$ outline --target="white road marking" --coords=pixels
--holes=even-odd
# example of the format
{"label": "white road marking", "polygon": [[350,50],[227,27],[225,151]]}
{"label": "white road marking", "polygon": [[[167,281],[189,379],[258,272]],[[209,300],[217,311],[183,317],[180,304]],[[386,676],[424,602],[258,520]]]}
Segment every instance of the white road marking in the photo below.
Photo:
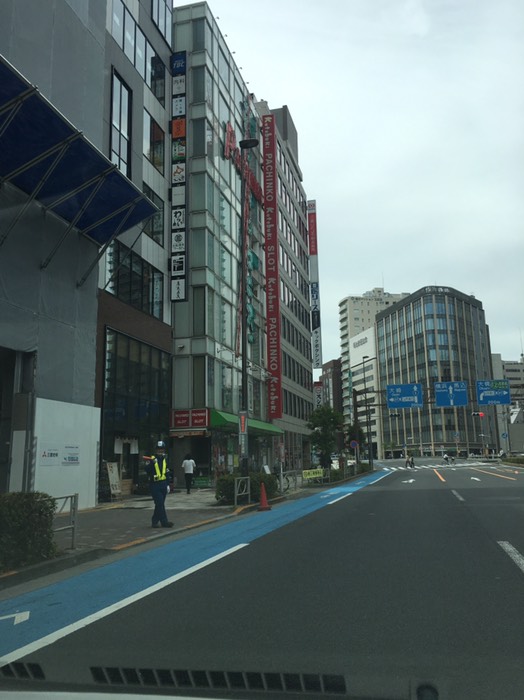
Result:
{"label": "white road marking", "polygon": [[0,658],[0,665],[6,665],[55,642],[107,616],[144,598],[201,569],[247,546],[247,543],[242,543],[222,552],[187,569],[157,583],[92,614],[13,651]]}
{"label": "white road marking", "polygon": [[328,505],[331,505],[347,497],[352,495],[352,493],[347,493],[337,498],[332,501],[328,502],[327,506]]}
{"label": "white road marking", "polygon": [[0,617],[0,620],[6,620],[10,618],[14,618],[13,624],[16,625],[20,623],[28,620],[30,616],[30,611],[24,611],[22,612],[14,613]]}
{"label": "white road marking", "polygon": [[457,491],[453,490],[451,490],[451,492],[459,501],[464,502],[465,500]]}
{"label": "white road marking", "polygon": [[476,477],[472,477],[469,479],[474,480],[480,482],[481,480],[481,479]]}
{"label": "white road marking", "polygon": [[499,546],[503,549],[524,574],[524,556],[515,548],[507,541],[498,541]]}

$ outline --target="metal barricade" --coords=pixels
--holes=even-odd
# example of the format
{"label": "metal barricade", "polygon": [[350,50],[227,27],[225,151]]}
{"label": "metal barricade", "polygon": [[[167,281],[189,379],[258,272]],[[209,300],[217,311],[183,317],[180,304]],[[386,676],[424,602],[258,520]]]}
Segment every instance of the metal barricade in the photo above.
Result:
{"label": "metal barricade", "polygon": [[234,502],[235,508],[238,504],[238,498],[242,497],[247,495],[247,501],[249,505],[251,503],[250,484],[250,477],[235,477],[235,485]]}
{"label": "metal barricade", "polygon": [[71,530],[71,549],[75,549],[76,526],[77,522],[78,504],[78,493],[65,496],[55,497],[55,501],[63,501],[63,504],[56,514],[61,514],[64,510],[67,504],[69,504],[69,523],[70,524],[53,529],[53,532],[59,532],[69,530]]}
{"label": "metal barricade", "polygon": [[296,470],[290,470],[286,471],[276,472],[277,486],[278,491],[282,494],[290,490],[297,490],[303,485],[298,483],[303,480],[302,471]]}

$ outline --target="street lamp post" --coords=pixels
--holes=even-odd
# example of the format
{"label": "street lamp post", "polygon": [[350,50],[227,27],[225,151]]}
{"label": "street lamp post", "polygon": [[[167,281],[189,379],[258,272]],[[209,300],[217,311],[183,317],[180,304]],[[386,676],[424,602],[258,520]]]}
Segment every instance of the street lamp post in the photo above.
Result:
{"label": "street lamp post", "polygon": [[241,265],[240,295],[241,313],[241,403],[239,415],[239,445],[241,474],[247,477],[248,469],[248,375],[247,330],[247,296],[246,292],[247,274],[247,235],[249,211],[248,196],[246,185],[247,151],[258,146],[259,140],[254,138],[239,141],[241,153],[241,216],[240,221],[241,239],[240,243]]}

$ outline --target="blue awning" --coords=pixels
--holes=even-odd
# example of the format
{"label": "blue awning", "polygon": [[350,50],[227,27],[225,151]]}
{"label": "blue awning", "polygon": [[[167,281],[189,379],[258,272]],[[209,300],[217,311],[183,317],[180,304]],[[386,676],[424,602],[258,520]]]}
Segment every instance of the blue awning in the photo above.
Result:
{"label": "blue awning", "polygon": [[[100,246],[106,245],[112,238],[148,218],[157,211],[155,205],[61,114],[10,63],[0,56],[0,185],[9,182],[87,236]],[[0,232],[0,246],[3,239]]]}

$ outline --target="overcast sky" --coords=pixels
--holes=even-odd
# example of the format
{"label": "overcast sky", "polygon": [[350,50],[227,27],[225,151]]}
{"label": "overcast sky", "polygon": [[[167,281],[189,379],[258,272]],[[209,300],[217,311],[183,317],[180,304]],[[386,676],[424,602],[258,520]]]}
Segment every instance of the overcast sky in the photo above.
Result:
{"label": "overcast sky", "polygon": [[340,356],[338,304],[342,298],[379,287],[391,292],[413,292],[426,285],[451,286],[482,301],[490,328],[492,352],[502,353],[503,359],[519,359],[524,341],[524,0],[263,0],[208,0],[250,91],[274,108],[288,105],[298,132],[300,161],[307,198],[317,201],[323,349],[323,362]]}

